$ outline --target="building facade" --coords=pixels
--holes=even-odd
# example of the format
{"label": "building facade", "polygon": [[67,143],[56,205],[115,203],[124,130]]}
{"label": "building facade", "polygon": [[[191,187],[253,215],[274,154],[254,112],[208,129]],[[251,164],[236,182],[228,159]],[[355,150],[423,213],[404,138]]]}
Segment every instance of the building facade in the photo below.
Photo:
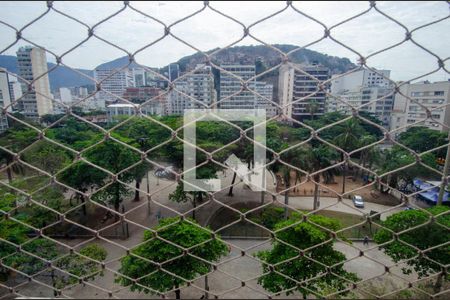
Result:
{"label": "building facade", "polygon": [[319,89],[319,84],[330,78],[330,70],[324,66],[316,65],[295,65],[295,68],[289,65],[284,65],[280,67],[279,76],[279,99],[283,114],[290,118],[298,120],[310,119],[324,114],[326,102],[326,92]]}
{"label": "building facade", "polygon": [[[233,64],[229,65],[221,65],[220,67],[228,72],[232,73],[235,77],[223,71],[220,72],[220,98],[218,102],[218,107],[222,109],[253,109],[257,108],[257,98],[255,94],[249,91],[241,91],[242,87],[241,80],[246,81],[256,76],[255,65],[246,65]],[[254,79],[247,83],[249,89],[255,90],[256,80]]]}
{"label": "building facade", "polygon": [[24,79],[30,82],[36,79],[33,84],[34,90],[28,91],[28,84],[22,82],[23,98],[18,103],[17,109],[23,113],[27,117],[35,120],[46,114],[53,114],[53,105],[50,91],[49,78],[47,73],[48,69],[47,66],[46,53],[43,49],[35,47],[30,47],[21,47],[17,53],[17,64],[20,76]]}
{"label": "building facade", "polygon": [[257,106],[258,108],[262,108],[266,110],[266,116],[268,117],[272,117],[276,115],[277,113],[277,107],[272,103],[269,101],[273,101],[273,85],[271,84],[267,84],[266,82],[256,81],[255,84],[255,92],[256,92],[262,96],[262,97],[257,96]]}
{"label": "building facade", "polygon": [[[215,108],[216,96],[216,92],[214,88],[214,78],[211,67],[203,65],[197,65],[195,72],[186,75],[180,80],[175,83],[175,87],[177,91],[172,91],[169,93],[168,108],[168,113],[171,114],[179,115],[183,114],[185,109],[200,108]],[[195,102],[192,98],[196,100]]]}
{"label": "building facade", "polygon": [[115,69],[95,69],[94,72],[94,77],[96,81],[101,83],[101,88],[102,90],[97,93],[95,97],[108,103],[112,103],[118,100],[122,96],[125,91],[127,87],[134,87],[134,81],[133,74],[132,70],[128,69],[119,70]]}
{"label": "building facade", "polygon": [[343,75],[336,75],[332,77],[330,90],[332,95],[328,96],[326,110],[329,112],[338,111],[347,114],[352,114],[352,107],[356,108],[360,111],[363,111],[371,113],[378,118],[386,129],[390,129],[391,118],[394,102],[394,89],[390,78],[390,70],[378,70],[374,71],[365,69],[362,69],[350,74]]}
{"label": "building facade", "polygon": [[[399,92],[395,96],[395,101],[391,121],[391,130],[399,129],[396,134],[404,131],[408,128],[401,128],[419,122],[416,126],[424,126],[434,130],[443,131],[448,131],[440,123],[450,126],[450,110],[448,104],[450,104],[450,81],[444,81],[431,83],[427,81],[423,82],[402,85]],[[430,119],[425,120],[427,117],[427,109],[431,112],[431,116],[436,122]],[[407,95],[411,100],[402,95]]]}
{"label": "building facade", "polygon": [[8,123],[7,116],[3,114],[3,109],[6,108],[9,113],[11,110],[11,99],[8,74],[6,70],[2,68],[0,68],[0,109],[2,110],[0,113],[0,133],[5,131],[8,127]]}

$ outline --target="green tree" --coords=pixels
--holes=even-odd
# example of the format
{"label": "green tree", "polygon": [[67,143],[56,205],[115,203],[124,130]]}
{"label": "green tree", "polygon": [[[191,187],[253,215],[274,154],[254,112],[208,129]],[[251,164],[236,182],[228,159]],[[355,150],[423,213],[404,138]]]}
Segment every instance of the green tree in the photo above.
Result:
{"label": "green tree", "polygon": [[[157,238],[150,230],[144,233],[144,242],[133,250],[125,257],[121,261],[121,267],[118,272],[128,277],[121,276],[115,280],[123,286],[129,286],[132,291],[143,291],[146,293],[163,293],[171,290],[176,289],[176,298],[180,299],[180,287],[186,283],[185,280],[192,280],[200,275],[206,274],[210,271],[211,265],[203,260],[205,260],[212,263],[220,259],[221,256],[227,254],[227,246],[217,237],[211,240],[211,233],[206,229],[201,228],[179,218],[166,218],[161,220],[158,226],[153,229],[157,231]],[[190,248],[189,253],[202,259],[201,260],[185,253],[181,249],[187,249]],[[166,240],[179,246],[177,247],[163,240]],[[184,280],[169,274],[172,273],[184,279]],[[161,269],[158,268],[156,264],[161,264]],[[137,282],[127,278],[138,279]]]}
{"label": "green tree", "polygon": [[[131,172],[120,172],[131,166],[141,160],[137,153],[115,142],[108,140],[89,150],[86,154],[86,158],[91,162],[113,173],[123,182],[128,183],[134,180],[134,174]],[[104,189],[94,195],[95,200],[106,202],[112,205],[115,210],[119,213],[120,205],[124,197],[128,196],[130,193],[128,188],[120,182],[115,181]]]}
{"label": "green tree", "polygon": [[[275,227],[277,240],[274,241],[272,249],[258,252],[257,256],[263,261],[263,270],[265,274],[258,279],[258,283],[262,285],[265,289],[273,293],[279,293],[285,290],[289,290],[286,294],[290,294],[298,290],[305,298],[311,293],[318,295],[331,291],[335,292],[343,290],[349,285],[347,280],[358,281],[356,274],[344,270],[343,263],[346,259],[344,254],[334,249],[332,243],[323,243],[333,238],[330,234],[319,226],[335,231],[341,227],[339,221],[319,215],[312,215],[307,218],[313,223],[303,221],[299,223],[299,218],[293,218],[278,223]],[[305,249],[322,244],[301,255],[298,249]],[[339,278],[331,273],[338,274]],[[322,264],[317,263],[312,260],[321,262]]]}
{"label": "green tree", "polygon": [[[450,262],[450,246],[448,242],[450,239],[450,233],[448,229],[450,226],[450,208],[443,206],[435,206],[424,211],[420,210],[408,210],[399,212],[390,216],[380,224],[384,227],[375,233],[374,239],[377,243],[382,244],[381,248],[396,262],[405,261],[407,266],[403,268],[403,273],[410,274],[413,270],[418,274],[419,278],[425,277],[436,272],[440,272],[434,286],[435,293],[439,292],[441,288],[443,279],[450,280],[449,276],[439,264],[447,267]],[[425,252],[421,256],[415,248]],[[398,233],[397,238],[393,235]]]}
{"label": "green tree", "polygon": [[[357,149],[359,145],[359,138],[364,134],[364,129],[360,125],[357,119],[352,118],[344,123],[341,133],[334,138],[334,143],[343,150],[347,152]],[[345,193],[345,185],[346,177],[347,163],[344,163],[343,167],[343,171],[342,175],[343,175],[342,193]],[[341,156],[341,160],[345,162],[345,155],[342,151]]]}
{"label": "green tree", "polygon": [[13,174],[18,174],[23,175],[25,171],[22,165],[14,162],[14,155],[10,152],[17,153],[25,148],[33,142],[37,140],[38,135],[36,131],[28,128],[20,127],[15,127],[9,129],[0,136],[0,146],[10,151],[6,151],[0,148],[0,162],[6,165],[7,167],[6,171],[8,180],[10,183],[13,179]]}

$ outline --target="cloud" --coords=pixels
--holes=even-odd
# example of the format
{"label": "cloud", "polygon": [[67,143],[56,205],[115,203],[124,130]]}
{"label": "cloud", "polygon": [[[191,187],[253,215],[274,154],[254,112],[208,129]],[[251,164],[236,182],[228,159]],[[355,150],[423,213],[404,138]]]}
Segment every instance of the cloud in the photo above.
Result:
{"label": "cloud", "polygon": [[[267,43],[295,44],[301,46],[321,39],[324,33],[321,22],[329,28],[370,8],[369,2],[348,2],[344,1],[312,2],[293,2],[296,11],[290,8],[252,27],[250,33]],[[171,31],[187,43],[204,50],[225,46],[240,39],[243,34],[242,26],[209,8],[203,9],[203,2],[131,2],[131,7],[155,18],[168,26],[189,15],[201,10],[198,14],[172,27]],[[393,45],[404,39],[405,29],[373,9],[370,12],[333,28],[330,33],[337,40],[365,56]],[[128,51],[134,52],[164,35],[164,26],[129,8],[95,28],[95,34]],[[87,28],[56,13],[52,12],[25,30],[23,35],[59,54],[63,53],[87,37]],[[391,68],[393,80],[406,80],[420,75],[435,68],[436,59],[415,45],[409,43],[371,57],[368,61],[374,68]],[[396,19],[410,30],[446,16],[449,12],[446,2],[377,2],[377,9]],[[286,7],[286,3],[278,1],[258,2],[220,2],[211,2],[210,6],[248,26]],[[63,58],[65,63],[73,67],[92,68],[105,61],[126,55],[126,52],[93,38]],[[97,2],[61,1],[54,3],[55,7],[91,26],[110,16],[124,7],[123,2]],[[160,67],[196,51],[169,36],[137,55],[139,62],[146,65]],[[448,19],[442,22],[414,32],[413,39],[443,58],[447,57],[450,46],[449,23]],[[3,2],[0,14],[0,20],[19,28],[46,10],[46,2]],[[345,57],[356,63],[358,54],[327,38],[307,47],[330,55]],[[14,40],[15,32],[0,24],[0,52]],[[448,73],[442,71],[429,76],[429,80],[447,80]],[[248,36],[239,45],[261,44]],[[14,55],[18,48],[14,47],[4,53]]]}

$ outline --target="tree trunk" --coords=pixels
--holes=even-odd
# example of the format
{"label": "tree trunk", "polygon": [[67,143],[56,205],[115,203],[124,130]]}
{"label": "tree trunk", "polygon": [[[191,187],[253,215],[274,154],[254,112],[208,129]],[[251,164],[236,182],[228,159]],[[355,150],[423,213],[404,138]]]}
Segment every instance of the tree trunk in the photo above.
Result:
{"label": "tree trunk", "polygon": [[[343,166],[343,173],[342,180],[343,178],[342,190],[342,194],[346,193],[345,192],[345,187],[346,181],[345,183],[346,175],[346,169],[347,167],[345,163]],[[342,159],[344,160],[344,155],[342,155]]]}
{"label": "tree trunk", "polygon": [[433,288],[435,294],[440,292],[441,290],[443,278],[443,275],[441,271],[437,277],[436,281]]}
{"label": "tree trunk", "polygon": [[176,299],[181,299],[181,294],[180,289],[176,289],[178,290],[175,290]]}
{"label": "tree trunk", "polygon": [[11,168],[8,166],[8,168],[6,170],[7,177],[8,179],[8,183],[11,184],[12,180],[13,180]]}
{"label": "tree trunk", "polygon": [[228,196],[233,196],[233,189],[237,174],[236,173],[235,171],[233,174],[233,177],[231,185],[229,191]]}
{"label": "tree trunk", "polygon": [[205,278],[205,299],[209,299],[209,292],[208,294],[209,288],[208,279],[208,275],[206,275]]}
{"label": "tree trunk", "polygon": [[284,218],[287,219],[288,219],[288,209],[287,205],[289,204],[289,193],[288,189],[290,186],[290,179],[288,175],[285,179],[285,188],[286,190],[284,194],[284,205],[285,203],[284,212]]}
{"label": "tree trunk", "polygon": [[193,198],[193,202],[192,202],[194,210],[192,212],[192,217],[196,222],[196,209],[195,211],[196,205],[196,195],[194,194]]}
{"label": "tree trunk", "polygon": [[83,204],[82,209],[84,217],[85,216],[87,215],[86,200],[84,196],[84,195],[81,194],[80,197],[80,199]]}
{"label": "tree trunk", "polygon": [[[314,193],[313,210],[316,210],[318,207],[318,195],[319,187],[317,183],[315,183]],[[318,174],[314,176],[314,181],[319,182],[320,180],[320,175]]]}
{"label": "tree trunk", "polygon": [[135,189],[135,193],[134,200],[132,201],[136,201],[136,202],[140,200],[140,191],[139,191],[142,179],[143,178],[138,178],[140,179],[136,179]]}

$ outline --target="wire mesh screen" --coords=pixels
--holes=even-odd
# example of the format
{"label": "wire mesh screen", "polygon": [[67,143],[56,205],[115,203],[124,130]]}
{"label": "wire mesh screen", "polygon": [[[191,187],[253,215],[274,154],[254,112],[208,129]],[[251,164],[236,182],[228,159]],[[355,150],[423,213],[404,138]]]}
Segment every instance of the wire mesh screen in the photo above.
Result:
{"label": "wire mesh screen", "polygon": [[[5,33],[0,54],[7,54],[26,43],[17,53],[17,72],[7,68],[0,75],[16,79],[18,91],[11,79],[2,93],[0,192],[0,297],[121,298],[155,297],[218,298],[447,298],[450,292],[447,269],[450,261],[450,217],[447,198],[449,146],[447,109],[450,89],[447,81],[436,83],[435,90],[412,90],[411,84],[437,74],[448,76],[448,60],[414,38],[418,32],[448,25],[448,3],[443,2],[444,17],[425,19],[420,26],[408,27],[371,1],[358,13],[326,26],[320,13],[312,14],[291,1],[252,23],[233,17],[213,2],[204,1],[199,9],[170,22],[132,2],[125,1],[118,10],[106,15],[99,10],[98,20],[86,22],[81,15],[91,7],[84,2],[74,11],[61,9],[58,2],[47,1],[29,22],[18,26],[0,17],[0,25]],[[354,44],[358,43],[338,38],[335,31],[369,15],[382,18],[401,31],[402,39],[365,56]],[[258,33],[259,27],[288,11],[319,28],[321,35],[300,46],[290,47],[265,41]],[[173,29],[193,26],[189,22],[208,13],[227,20],[239,33],[236,39],[207,51]],[[370,65],[371,58],[392,54],[395,60],[413,54],[394,52],[406,44],[421,51],[428,72],[418,73],[404,81],[394,81],[389,74]],[[66,64],[65,60],[90,43],[101,43],[127,58],[89,73]],[[140,34],[131,32],[105,38],[100,30],[128,11],[160,28],[139,36],[143,45],[134,51],[128,49],[125,37]],[[46,36],[41,20],[52,17],[56,28],[60,19],[78,24],[79,32],[65,32],[74,38],[69,49],[59,52],[50,49],[43,40],[36,41],[26,33],[33,29]],[[139,61],[149,50],[172,51],[162,43],[169,38],[197,54],[158,70]],[[313,46],[326,42],[346,49],[355,60],[329,64],[320,59],[301,60]],[[216,111],[263,108],[268,116],[262,122],[229,121]],[[64,100],[64,90],[54,87],[65,71],[81,80],[86,87],[71,91],[71,101]],[[188,140],[183,115],[185,108],[212,114],[213,121],[201,115],[195,119],[196,143]],[[187,175],[195,170],[197,178],[220,181],[220,190],[188,189]],[[246,38],[266,52],[249,58],[237,50]],[[186,170],[183,148],[187,143],[196,152],[195,167]],[[263,165],[254,163],[255,143],[266,155]],[[367,82],[355,90],[337,89],[352,80]],[[256,127],[266,127],[265,143],[257,137]],[[444,48],[449,35],[444,29],[437,32]],[[252,181],[254,174],[264,174],[262,183]],[[301,23],[288,29],[294,34]],[[254,11],[264,3],[252,3]],[[45,65],[47,57],[56,63]],[[6,90],[12,96],[6,101]]]}

